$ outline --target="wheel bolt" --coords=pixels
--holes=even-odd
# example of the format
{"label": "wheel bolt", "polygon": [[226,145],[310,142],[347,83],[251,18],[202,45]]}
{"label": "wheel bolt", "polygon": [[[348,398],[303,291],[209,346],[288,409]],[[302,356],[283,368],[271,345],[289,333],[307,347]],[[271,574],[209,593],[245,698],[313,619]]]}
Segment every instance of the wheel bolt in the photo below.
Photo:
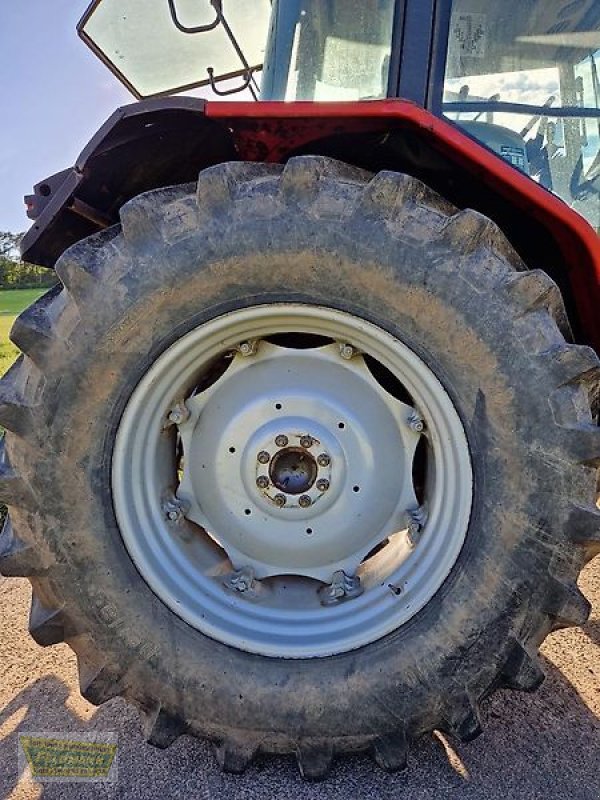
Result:
{"label": "wheel bolt", "polygon": [[188,504],[184,501],[179,499],[174,494],[169,497],[165,498],[162,505],[162,509],[167,520],[171,522],[180,522],[185,516],[189,510]]}
{"label": "wheel bolt", "polygon": [[260,451],[257,457],[257,461],[261,464],[267,464],[270,460],[270,454],[266,451]]}
{"label": "wheel bolt", "polygon": [[255,354],[257,350],[257,345],[256,341],[252,342],[250,341],[246,341],[239,344],[239,352],[243,357],[247,357],[251,356]]}
{"label": "wheel bolt", "polygon": [[329,455],[325,453],[323,453],[318,456],[317,461],[318,465],[322,467],[326,467],[330,465],[331,461],[331,459]]}
{"label": "wheel bolt", "polygon": [[269,484],[269,479],[265,476],[260,475],[262,476],[257,477],[256,483],[259,489],[264,489],[268,488]]}
{"label": "wheel bolt", "polygon": [[415,509],[411,509],[407,511],[408,521],[408,538],[412,545],[415,545],[423,530],[427,522],[427,513],[424,507],[421,506]]}
{"label": "wheel bolt", "polygon": [[169,422],[175,425],[180,425],[187,421],[190,417],[190,413],[184,403],[180,403],[172,408],[168,416]]}
{"label": "wheel bolt", "polygon": [[414,432],[419,433],[424,433],[425,425],[423,420],[415,410],[410,416],[408,420],[408,425]]}
{"label": "wheel bolt", "polygon": [[307,508],[311,506],[312,504],[312,499],[307,495],[302,495],[299,499],[299,506],[302,508]]}
{"label": "wheel bolt", "polygon": [[277,494],[274,498],[274,502],[276,506],[280,507],[284,507],[286,504],[287,500],[284,494]]}
{"label": "wheel bolt", "polygon": [[355,349],[349,344],[340,344],[340,354],[342,358],[346,360],[350,360],[354,357],[355,353]]}
{"label": "wheel bolt", "polygon": [[283,435],[279,435],[275,438],[275,442],[276,446],[282,448],[287,446],[289,441],[287,436]]}
{"label": "wheel bolt", "polygon": [[325,479],[321,479],[317,481],[316,486],[318,490],[322,492],[326,492],[330,487],[330,483],[329,480]]}
{"label": "wheel bolt", "polygon": [[302,448],[308,449],[312,447],[314,443],[314,441],[312,437],[308,436],[303,436],[300,440],[300,444]]}

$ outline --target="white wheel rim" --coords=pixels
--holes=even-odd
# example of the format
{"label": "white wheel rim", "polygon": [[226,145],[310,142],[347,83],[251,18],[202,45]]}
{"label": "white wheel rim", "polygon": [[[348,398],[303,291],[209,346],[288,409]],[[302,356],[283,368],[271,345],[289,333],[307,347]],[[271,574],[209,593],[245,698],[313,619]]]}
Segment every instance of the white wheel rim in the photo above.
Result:
{"label": "white wheel rim", "polygon": [[[190,625],[216,640],[243,650],[274,657],[301,658],[331,655],[362,647],[401,627],[429,602],[450,573],[464,543],[472,505],[472,470],[465,431],[449,396],[433,372],[416,353],[386,331],[358,317],[329,308],[295,304],[274,304],[233,311],[197,327],[168,348],[145,374],[129,400],[118,428],[113,459],[113,493],[116,516],[125,545],[143,578],[162,601]],[[383,387],[366,363],[384,365],[408,394],[399,400]],[[207,389],[197,391],[198,380],[226,353],[234,354],[227,369]],[[415,486],[413,463],[418,444],[429,455],[419,491]],[[288,346],[290,334],[323,337],[330,342],[303,349]],[[185,465],[178,464],[175,448],[178,439]],[[266,337],[288,336],[284,345]]]}

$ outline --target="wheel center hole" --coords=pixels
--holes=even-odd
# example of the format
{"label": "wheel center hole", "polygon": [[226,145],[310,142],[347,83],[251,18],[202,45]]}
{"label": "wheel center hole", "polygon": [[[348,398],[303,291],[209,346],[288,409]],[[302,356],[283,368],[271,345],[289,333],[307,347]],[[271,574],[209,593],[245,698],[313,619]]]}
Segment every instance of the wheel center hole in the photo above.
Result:
{"label": "wheel center hole", "polygon": [[270,467],[270,477],[273,484],[282,492],[293,495],[298,495],[307,492],[313,485],[317,477],[318,467],[315,458],[303,449],[290,447],[281,450],[273,457]]}

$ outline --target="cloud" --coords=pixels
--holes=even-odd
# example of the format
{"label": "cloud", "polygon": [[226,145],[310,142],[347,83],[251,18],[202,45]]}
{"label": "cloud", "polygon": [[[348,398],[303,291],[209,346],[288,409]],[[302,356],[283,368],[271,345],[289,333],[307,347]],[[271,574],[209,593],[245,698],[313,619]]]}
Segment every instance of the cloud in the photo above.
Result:
{"label": "cloud", "polygon": [[551,95],[560,97],[559,71],[556,67],[522,72],[501,73],[490,75],[467,76],[446,81],[446,89],[452,92],[457,92],[464,84],[469,85],[471,100],[478,98],[485,99],[499,93],[501,101],[535,105],[543,105]]}

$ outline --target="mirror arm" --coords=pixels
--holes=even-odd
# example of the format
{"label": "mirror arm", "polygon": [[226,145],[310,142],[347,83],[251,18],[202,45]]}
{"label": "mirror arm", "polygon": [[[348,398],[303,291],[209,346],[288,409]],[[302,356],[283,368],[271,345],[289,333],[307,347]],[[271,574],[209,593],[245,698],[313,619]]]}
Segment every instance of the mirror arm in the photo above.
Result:
{"label": "mirror arm", "polygon": [[189,34],[205,33],[215,29],[222,21],[222,4],[221,0],[210,0],[210,5],[216,10],[216,18],[211,24],[194,27],[188,27],[183,25],[179,20],[175,3],[175,0],[168,0],[171,17],[173,22],[177,29],[184,33]]}

